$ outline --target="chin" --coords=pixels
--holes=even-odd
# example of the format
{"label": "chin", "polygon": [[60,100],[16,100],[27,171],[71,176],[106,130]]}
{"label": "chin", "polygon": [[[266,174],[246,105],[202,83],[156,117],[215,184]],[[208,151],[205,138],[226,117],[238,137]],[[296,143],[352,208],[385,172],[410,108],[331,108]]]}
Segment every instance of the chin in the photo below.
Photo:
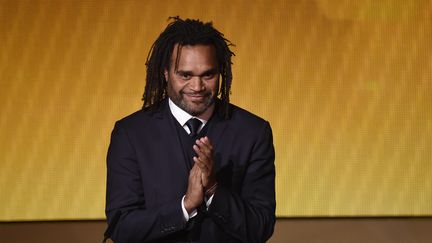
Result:
{"label": "chin", "polygon": [[207,109],[208,108],[198,108],[194,109],[186,108],[188,109],[184,109],[191,115],[194,116],[198,116],[204,113]]}
{"label": "chin", "polygon": [[192,101],[188,101],[184,99],[179,102],[178,106],[184,110],[188,113],[193,116],[198,116],[202,114],[214,103],[214,99],[209,99],[202,102],[196,103]]}

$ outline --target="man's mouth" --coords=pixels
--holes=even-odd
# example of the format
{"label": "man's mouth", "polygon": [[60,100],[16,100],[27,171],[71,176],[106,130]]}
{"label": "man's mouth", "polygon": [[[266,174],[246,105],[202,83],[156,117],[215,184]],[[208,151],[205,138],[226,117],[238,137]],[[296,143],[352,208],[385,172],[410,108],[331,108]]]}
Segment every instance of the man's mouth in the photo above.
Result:
{"label": "man's mouth", "polygon": [[182,93],[186,96],[192,101],[201,101],[205,99],[208,95],[209,94],[204,93],[200,93],[196,94],[192,93]]}

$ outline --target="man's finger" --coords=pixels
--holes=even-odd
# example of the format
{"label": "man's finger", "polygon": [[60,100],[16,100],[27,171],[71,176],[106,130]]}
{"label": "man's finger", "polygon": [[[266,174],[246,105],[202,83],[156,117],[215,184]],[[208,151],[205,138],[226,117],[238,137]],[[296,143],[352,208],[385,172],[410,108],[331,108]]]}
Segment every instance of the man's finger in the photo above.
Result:
{"label": "man's finger", "polygon": [[213,150],[213,146],[209,138],[207,136],[203,138],[202,137],[203,142],[208,146],[210,150]]}
{"label": "man's finger", "polygon": [[202,186],[201,175],[202,174],[198,165],[194,166],[191,171],[191,175],[190,180],[192,183],[193,184],[199,187],[201,187]]}
{"label": "man's finger", "polygon": [[201,161],[198,157],[193,157],[193,159],[196,165],[200,168],[202,172],[206,172],[207,173],[209,169],[207,165]]}
{"label": "man's finger", "polygon": [[208,155],[201,150],[197,145],[193,145],[193,147],[194,151],[195,151],[202,162],[207,163],[210,159],[209,155]]}
{"label": "man's finger", "polygon": [[204,142],[206,140],[203,140],[202,138],[198,140],[196,140],[196,144],[202,152],[204,152],[207,156],[211,156],[212,150],[210,145]]}

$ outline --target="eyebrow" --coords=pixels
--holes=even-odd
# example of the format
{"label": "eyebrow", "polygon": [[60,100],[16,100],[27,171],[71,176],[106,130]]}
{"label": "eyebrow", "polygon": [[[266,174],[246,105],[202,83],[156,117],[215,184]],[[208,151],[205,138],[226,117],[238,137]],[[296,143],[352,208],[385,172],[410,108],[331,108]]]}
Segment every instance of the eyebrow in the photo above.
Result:
{"label": "eyebrow", "polygon": [[203,76],[213,74],[217,74],[218,72],[216,68],[212,68],[212,69],[207,70],[200,74],[196,75],[191,71],[181,70],[177,70],[176,73],[183,75],[183,74],[193,76]]}

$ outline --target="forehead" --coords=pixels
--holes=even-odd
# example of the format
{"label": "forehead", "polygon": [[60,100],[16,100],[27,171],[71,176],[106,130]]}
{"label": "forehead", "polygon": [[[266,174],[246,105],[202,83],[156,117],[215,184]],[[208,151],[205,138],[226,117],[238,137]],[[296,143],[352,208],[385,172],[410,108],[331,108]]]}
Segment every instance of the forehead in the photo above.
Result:
{"label": "forehead", "polygon": [[176,44],[173,49],[170,63],[172,67],[174,63],[174,67],[177,71],[178,68],[190,68],[198,66],[206,67],[210,68],[214,68],[217,66],[216,51],[214,45],[205,45],[201,44],[193,45],[182,45]]}

